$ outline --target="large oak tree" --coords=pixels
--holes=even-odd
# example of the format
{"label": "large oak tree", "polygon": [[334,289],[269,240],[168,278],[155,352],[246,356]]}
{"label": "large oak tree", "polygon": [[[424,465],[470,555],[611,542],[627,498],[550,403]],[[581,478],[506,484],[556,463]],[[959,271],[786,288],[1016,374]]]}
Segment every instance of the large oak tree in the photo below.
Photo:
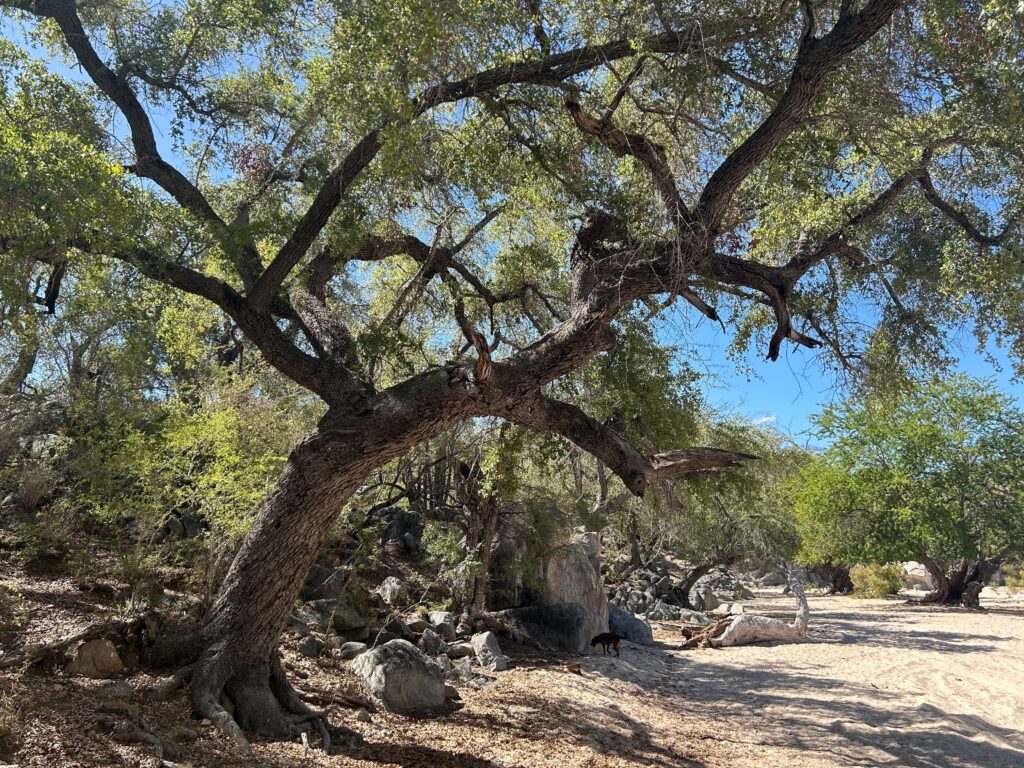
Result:
{"label": "large oak tree", "polygon": [[[612,427],[558,396],[560,382],[614,346],[621,321],[648,322],[680,298],[699,321],[735,323],[740,343],[762,340],[772,361],[786,343],[827,351],[840,368],[870,380],[942,362],[944,332],[966,321],[1020,348],[1019,155],[1021,22],[1014,3],[902,2],[898,0],[663,2],[370,1],[188,0],[153,5],[125,0],[2,0],[36,45],[46,45],[85,81],[73,88],[93,111],[76,122],[52,121],[55,104],[5,128],[2,178],[10,187],[0,239],[5,264],[85,265],[111,259],[216,306],[271,365],[324,401],[327,415],[294,450],[231,567],[213,607],[198,626],[159,637],[149,650],[153,662],[191,664],[193,706],[245,744],[240,728],[281,736],[309,715],[286,681],[276,649],[302,581],[343,505],[372,470],[461,421],[486,416],[556,433],[596,456],[638,496],[652,482],[685,472],[733,465],[741,456],[707,447],[642,453]],[[53,86],[5,48],[5,94]],[[68,153],[44,141],[54,130],[75,137],[83,151]]]}

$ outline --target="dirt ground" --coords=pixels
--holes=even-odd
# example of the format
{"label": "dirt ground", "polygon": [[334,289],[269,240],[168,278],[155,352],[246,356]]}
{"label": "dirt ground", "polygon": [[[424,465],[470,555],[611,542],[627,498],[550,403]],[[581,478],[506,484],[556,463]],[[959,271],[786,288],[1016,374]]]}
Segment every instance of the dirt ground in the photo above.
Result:
{"label": "dirt ground", "polygon": [[[463,701],[437,717],[419,719],[376,713],[370,723],[357,722],[353,709],[330,705],[331,719],[361,732],[364,741],[331,757],[296,743],[255,743],[255,759],[241,759],[231,744],[210,726],[192,721],[184,694],[162,704],[135,696],[149,725],[163,737],[178,731],[181,753],[172,764],[197,768],[264,766],[276,768],[421,766],[425,768],[541,766],[604,768],[634,766],[750,768],[830,766],[906,766],[912,768],[1020,768],[1024,760],[1024,600],[984,600],[985,612],[919,607],[891,601],[812,596],[810,636],[803,644],[688,651],[677,650],[678,629],[670,623],[656,626],[657,646],[646,649],[624,643],[621,656],[543,658],[509,648],[514,665],[485,690],[461,689]],[[106,768],[110,766],[161,767],[148,746],[120,744],[97,726],[109,682],[4,670],[0,682],[0,757],[23,768]],[[30,615],[19,642],[76,631],[110,606],[78,591],[65,579],[30,581],[6,577],[22,590]],[[311,660],[284,652],[295,683],[321,699],[360,691],[345,662],[332,659]],[[763,593],[748,609],[789,619],[793,602],[775,593]],[[153,679],[138,674],[128,680],[138,693]],[[567,661],[581,664],[581,676],[562,669]],[[6,653],[16,645],[7,632]]]}

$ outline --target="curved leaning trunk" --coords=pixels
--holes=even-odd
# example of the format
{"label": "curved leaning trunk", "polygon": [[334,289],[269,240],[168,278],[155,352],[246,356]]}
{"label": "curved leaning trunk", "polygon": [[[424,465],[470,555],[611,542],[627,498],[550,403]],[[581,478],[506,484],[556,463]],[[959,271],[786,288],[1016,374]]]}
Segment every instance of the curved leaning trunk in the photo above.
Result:
{"label": "curved leaning trunk", "polygon": [[327,743],[325,724],[299,699],[287,681],[278,657],[278,644],[305,579],[343,507],[372,470],[469,415],[464,404],[455,403],[442,413],[424,407],[430,400],[429,389],[422,398],[386,402],[368,414],[350,419],[326,416],[315,431],[294,448],[275,487],[262,504],[257,519],[233,561],[211,609],[198,628],[186,638],[168,638],[166,651],[155,646],[155,656],[167,658],[177,652],[179,662],[192,662],[192,702],[197,713],[214,721],[246,751],[249,747],[242,730],[278,737],[292,737],[316,721]]}
{"label": "curved leaning trunk", "polygon": [[211,609],[198,630],[198,656],[193,663],[192,696],[195,711],[218,724],[244,746],[239,728],[273,736],[293,736],[299,730],[295,716],[308,719],[310,712],[292,692],[278,660],[278,642],[294,609],[294,602],[341,509],[374,466],[365,457],[330,442],[316,431],[293,451],[278,483],[264,502],[257,519],[230,568]]}

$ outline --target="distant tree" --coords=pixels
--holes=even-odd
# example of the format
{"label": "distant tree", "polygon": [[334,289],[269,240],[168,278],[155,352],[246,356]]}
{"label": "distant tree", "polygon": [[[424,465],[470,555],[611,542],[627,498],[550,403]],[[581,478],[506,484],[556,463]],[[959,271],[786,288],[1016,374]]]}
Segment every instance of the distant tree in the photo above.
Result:
{"label": "distant tree", "polygon": [[979,592],[1004,561],[1024,553],[1024,414],[1007,398],[975,380],[958,375],[890,399],[876,397],[864,402],[853,401],[827,410],[818,421],[820,437],[830,443],[818,461],[804,470],[797,510],[805,560],[844,563],[918,560],[927,567],[937,586],[930,600],[977,607]]}

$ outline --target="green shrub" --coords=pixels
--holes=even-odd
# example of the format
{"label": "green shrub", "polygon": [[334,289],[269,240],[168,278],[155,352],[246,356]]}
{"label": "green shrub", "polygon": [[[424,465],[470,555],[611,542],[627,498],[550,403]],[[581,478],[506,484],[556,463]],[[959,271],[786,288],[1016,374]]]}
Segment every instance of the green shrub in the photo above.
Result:
{"label": "green shrub", "polygon": [[1012,594],[1024,591],[1024,565],[1018,564],[1003,569],[1006,575],[1005,582],[1006,586]]}
{"label": "green shrub", "polygon": [[27,605],[19,590],[13,586],[0,581],[0,631],[9,631],[16,630],[24,626],[28,618]]}
{"label": "green shrub", "polygon": [[850,570],[850,576],[854,586],[852,596],[863,598],[882,598],[898,593],[903,584],[903,573],[901,565],[897,564],[882,565],[878,564],[857,565]]}

